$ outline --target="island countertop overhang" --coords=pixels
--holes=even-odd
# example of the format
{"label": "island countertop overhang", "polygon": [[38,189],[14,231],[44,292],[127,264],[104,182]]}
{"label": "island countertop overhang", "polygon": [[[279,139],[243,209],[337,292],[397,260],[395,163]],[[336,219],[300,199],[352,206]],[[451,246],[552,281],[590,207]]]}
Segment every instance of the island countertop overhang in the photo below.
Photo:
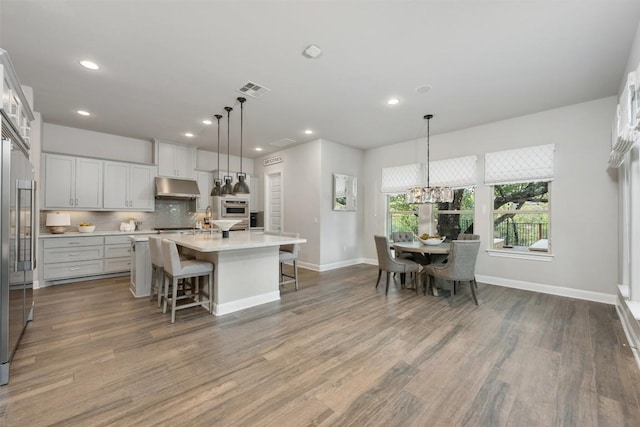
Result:
{"label": "island countertop overhang", "polygon": [[177,244],[186,248],[201,252],[216,252],[240,250],[279,246],[289,244],[306,243],[306,239],[300,238],[266,234],[247,231],[235,231],[230,233],[230,238],[222,238],[221,233],[183,234],[166,234],[161,237],[174,241]]}

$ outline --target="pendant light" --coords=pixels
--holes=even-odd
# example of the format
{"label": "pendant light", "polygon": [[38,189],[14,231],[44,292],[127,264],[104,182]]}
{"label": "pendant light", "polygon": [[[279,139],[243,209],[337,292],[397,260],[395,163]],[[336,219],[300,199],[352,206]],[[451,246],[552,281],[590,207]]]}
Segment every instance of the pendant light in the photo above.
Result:
{"label": "pendant light", "polygon": [[447,187],[431,187],[429,174],[430,158],[430,119],[434,117],[432,114],[428,114],[423,117],[427,122],[427,148],[426,179],[427,177],[426,187],[414,187],[408,190],[405,196],[405,202],[415,204],[430,203],[449,203],[453,201],[453,192],[451,188]]}
{"label": "pendant light", "polygon": [[215,117],[217,120],[217,125],[218,129],[217,136],[218,143],[217,152],[217,176],[214,180],[214,187],[211,192],[211,196],[221,196],[221,189],[222,181],[220,178],[220,120],[222,117],[222,115],[216,114]]}
{"label": "pendant light", "polygon": [[242,158],[243,144],[243,106],[245,101],[246,103],[246,98],[242,97],[238,97],[237,100],[240,104],[241,111],[240,142],[240,171],[237,175],[238,181],[234,186],[233,191],[234,194],[249,194],[250,190],[248,184],[245,182],[247,174],[243,173],[242,164],[243,156]]}
{"label": "pendant light", "polygon": [[232,111],[232,107],[224,107],[225,111],[227,111],[228,116],[228,132],[227,143],[228,147],[227,154],[227,175],[224,176],[225,183],[221,191],[221,195],[224,196],[233,195],[233,189],[232,182],[233,178],[230,174],[229,170],[230,148],[230,112]]}

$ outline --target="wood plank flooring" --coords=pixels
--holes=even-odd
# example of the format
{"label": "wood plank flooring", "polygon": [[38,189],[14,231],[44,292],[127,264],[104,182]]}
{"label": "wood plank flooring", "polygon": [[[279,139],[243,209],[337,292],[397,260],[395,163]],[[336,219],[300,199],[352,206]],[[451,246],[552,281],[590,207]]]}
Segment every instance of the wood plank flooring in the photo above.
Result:
{"label": "wood plank flooring", "polygon": [[173,325],[148,298],[134,299],[128,289],[128,277],[48,287],[35,291],[35,321],[29,325],[13,363],[10,384],[0,388],[0,426],[88,425],[289,426],[606,426],[640,425],[640,375],[613,306],[479,284],[479,308],[469,300],[467,285],[452,308],[445,299],[421,295],[393,284],[385,297],[383,284],[375,290],[376,266],[360,265],[322,273],[301,269],[300,291],[282,288],[282,300],[221,317],[212,316],[197,308],[181,311]]}

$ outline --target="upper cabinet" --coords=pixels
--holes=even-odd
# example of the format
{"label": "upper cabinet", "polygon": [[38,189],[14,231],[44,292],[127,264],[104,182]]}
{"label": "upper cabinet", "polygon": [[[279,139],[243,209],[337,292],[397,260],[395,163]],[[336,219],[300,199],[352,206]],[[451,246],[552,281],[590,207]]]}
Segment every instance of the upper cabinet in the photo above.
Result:
{"label": "upper cabinet", "polygon": [[103,181],[103,161],[94,159],[82,158],[52,154],[44,154],[44,199],[43,204],[45,209],[102,209]]}
{"label": "upper cabinet", "polygon": [[195,171],[197,184],[200,191],[200,196],[197,200],[197,212],[205,212],[207,207],[211,205],[211,199],[210,195],[213,185],[213,173],[208,171]]}
{"label": "upper cabinet", "polygon": [[104,161],[104,208],[111,210],[119,210],[154,211],[154,187],[155,167],[151,166],[118,162]]}
{"label": "upper cabinet", "polygon": [[25,144],[27,149],[30,149],[30,126],[34,116],[29,104],[20,84],[8,54],[5,50],[0,49],[0,82],[2,85],[2,101],[0,105],[7,115],[11,123]]}
{"label": "upper cabinet", "polygon": [[155,156],[158,167],[158,176],[185,178],[194,178],[194,170],[196,166],[196,147],[169,143],[155,140]]}

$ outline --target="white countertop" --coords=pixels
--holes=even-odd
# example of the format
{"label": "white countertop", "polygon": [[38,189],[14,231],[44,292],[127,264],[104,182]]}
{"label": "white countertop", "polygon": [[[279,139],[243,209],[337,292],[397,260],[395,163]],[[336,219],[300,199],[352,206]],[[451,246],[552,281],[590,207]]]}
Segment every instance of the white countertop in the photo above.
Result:
{"label": "white countertop", "polygon": [[267,235],[258,232],[240,231],[232,231],[229,238],[222,238],[222,233],[216,233],[210,234],[206,233],[194,235],[186,234],[163,234],[163,238],[169,239],[184,247],[201,252],[213,252],[237,250],[276,246],[286,244],[305,243],[307,239],[273,235]]}
{"label": "white countertop", "polygon": [[76,231],[72,231],[61,234],[41,233],[38,238],[53,238],[76,237],[106,236],[118,236],[122,235],[126,236],[131,235],[157,234],[158,232],[156,230],[152,230],[130,231],[126,232],[120,231],[105,231],[98,230],[88,233],[83,233]]}

